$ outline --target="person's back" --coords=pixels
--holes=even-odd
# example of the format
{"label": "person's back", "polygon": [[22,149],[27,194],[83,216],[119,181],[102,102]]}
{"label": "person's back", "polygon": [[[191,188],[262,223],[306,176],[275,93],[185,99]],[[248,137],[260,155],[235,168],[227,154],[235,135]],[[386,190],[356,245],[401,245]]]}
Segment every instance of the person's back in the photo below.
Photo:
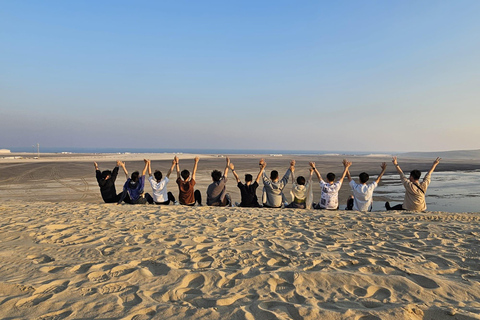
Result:
{"label": "person's back", "polygon": [[377,187],[377,183],[373,182],[369,184],[363,183],[358,184],[353,180],[349,182],[349,184],[352,190],[353,196],[353,210],[362,211],[366,212],[370,210],[373,200],[373,190]]}
{"label": "person's back", "polygon": [[175,157],[175,165],[177,173],[177,178],[176,182],[178,186],[179,190],[179,195],[178,200],[180,204],[190,206],[194,206],[196,202],[201,206],[201,193],[197,190],[193,189],[196,183],[195,178],[199,160],[196,156],[194,160],[194,165],[192,175],[190,178],[190,172],[187,170],[180,171],[179,161],[178,157]]}
{"label": "person's back", "polygon": [[253,183],[248,184],[246,183],[244,184],[240,182],[239,181],[237,185],[240,190],[241,194],[241,200],[240,207],[260,207],[256,193],[256,191],[259,185],[255,180]]}
{"label": "person's back", "polygon": [[386,170],[387,166],[384,161],[381,165],[382,170],[375,181],[367,185],[369,179],[369,175],[365,172],[360,173],[359,178],[360,183],[357,184],[351,177],[347,168],[347,176],[353,195],[353,199],[349,199],[347,202],[347,210],[354,210],[366,212],[371,211],[373,202],[373,191],[378,185],[380,181]]}
{"label": "person's back", "polygon": [[[135,202],[139,200],[142,196],[144,191],[144,187],[145,177],[143,174],[142,176],[140,176],[136,179],[132,177],[128,179],[125,184],[124,187],[127,191],[132,202]],[[134,172],[132,176],[136,173],[138,174],[138,172]]]}
{"label": "person's back", "polygon": [[285,198],[283,190],[288,182],[291,172],[291,168],[295,166],[295,162],[296,161],[292,160],[289,167],[286,172],[282,179],[278,180],[278,172],[275,170],[271,171],[270,179],[263,171],[262,177],[264,186],[263,191],[263,203],[264,207],[280,208],[282,205]]}
{"label": "person's back", "polygon": [[228,157],[226,159],[226,166],[223,175],[219,170],[214,170],[211,174],[212,179],[212,183],[208,186],[207,191],[207,198],[206,203],[210,206],[225,206],[230,205],[229,197],[226,192],[226,188],[228,169],[229,169],[230,161]]}
{"label": "person's back", "polygon": [[153,200],[158,203],[162,202],[166,202],[168,200],[168,196],[167,194],[168,192],[166,187],[169,181],[170,181],[168,177],[164,177],[159,180],[154,178],[150,175],[149,180],[149,181],[153,191],[152,196],[153,194]]}
{"label": "person's back", "polygon": [[431,180],[430,179],[431,175],[442,158],[437,158],[433,163],[431,169],[427,173],[421,183],[419,180],[421,176],[421,172],[418,170],[412,170],[408,179],[404,174],[397,161],[397,157],[393,157],[392,161],[396,169],[400,176],[400,178],[405,189],[405,193],[404,200],[402,205],[398,205],[391,207],[388,201],[385,205],[387,210],[400,210],[421,211],[425,211],[427,208],[426,204],[425,197],[426,192]]}
{"label": "person's back", "polygon": [[427,207],[425,199],[425,194],[430,183],[430,174],[427,174],[424,178],[422,182],[418,181],[419,180],[412,182],[402,174],[400,178],[405,189],[405,194],[403,203],[402,207],[406,210],[417,211],[425,211]]}
{"label": "person's back", "polygon": [[178,200],[180,204],[185,205],[190,205],[195,203],[194,192],[194,187],[196,183],[195,180],[191,179],[185,181],[180,178],[177,178],[176,182],[179,188],[179,198]]}
{"label": "person's back", "polygon": [[121,196],[116,193],[115,182],[119,171],[118,162],[113,171],[106,170],[102,172],[98,169],[97,163],[95,162],[96,175],[96,179],[99,186],[102,198],[105,203],[113,203],[117,202],[120,197]]}
{"label": "person's back", "polygon": [[333,183],[326,182],[322,180],[320,182],[321,192],[321,196],[319,206],[319,208],[329,210],[333,210],[337,209],[339,205],[338,200],[338,194],[340,189],[342,185],[342,181],[333,182]]}
{"label": "person's back", "polygon": [[256,193],[256,191],[259,185],[258,183],[264,170],[264,166],[263,165],[264,161],[262,158],[259,163],[260,168],[259,172],[255,181],[253,181],[253,176],[250,174],[245,174],[245,184],[241,182],[241,181],[238,175],[235,171],[235,166],[231,162],[229,166],[237,182],[237,186],[240,190],[241,194],[241,203],[238,205],[241,207],[260,207]]}

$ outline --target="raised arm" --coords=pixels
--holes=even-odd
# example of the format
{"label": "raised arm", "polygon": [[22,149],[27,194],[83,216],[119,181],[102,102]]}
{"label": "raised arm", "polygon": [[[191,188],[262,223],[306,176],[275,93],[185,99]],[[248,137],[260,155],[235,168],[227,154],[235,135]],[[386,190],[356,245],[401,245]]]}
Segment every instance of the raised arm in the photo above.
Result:
{"label": "raised arm", "polygon": [[266,161],[265,163],[264,159],[261,159],[259,163],[260,169],[258,174],[256,180],[255,180],[257,184],[258,184],[261,177],[264,172],[266,165]]}
{"label": "raised arm", "polygon": [[152,176],[151,163],[151,162],[149,159],[147,164],[148,166],[148,173],[150,177]]}
{"label": "raised arm", "polygon": [[174,168],[176,164],[176,157],[174,157],[174,160],[173,158],[171,166],[166,175],[167,178],[169,179],[170,176],[173,171]]}
{"label": "raised arm", "polygon": [[352,162],[348,162],[347,159],[344,159],[344,161],[350,164],[346,169],[346,175],[349,182],[353,181],[352,180],[349,170],[349,168],[352,164]]}
{"label": "raised arm", "polygon": [[96,171],[99,171],[99,168],[97,163],[95,162],[94,161],[94,166]]}
{"label": "raised arm", "polygon": [[226,178],[227,178],[229,168],[230,164],[230,160],[229,157],[226,157],[226,167],[225,167],[223,176]]}
{"label": "raised arm", "polygon": [[386,170],[387,166],[387,165],[384,161],[381,165],[382,170],[381,172],[375,181],[378,184],[380,181]]}
{"label": "raised arm", "polygon": [[144,164],[145,162],[144,168],[142,172],[142,176],[146,176],[144,175],[146,174],[149,162],[149,160],[145,159],[144,160]]}
{"label": "raised arm", "polygon": [[315,163],[316,162],[309,162],[309,164],[311,168],[312,170],[313,168],[313,173],[314,171],[319,181],[322,181],[323,180],[320,173],[317,169]]}
{"label": "raised arm", "polygon": [[295,162],[293,159],[290,163],[290,167],[289,168],[291,176],[292,182],[293,183],[295,183]]}
{"label": "raised arm", "polygon": [[435,161],[434,161],[432,166],[430,170],[428,171],[427,175],[428,175],[432,174],[436,167],[439,163],[441,159],[442,158],[437,157]]}
{"label": "raised arm", "polygon": [[195,180],[197,168],[198,168],[199,157],[197,155],[194,160],[194,166],[192,172],[192,179]]}
{"label": "raised arm", "polygon": [[177,175],[177,179],[179,179],[181,175],[180,174],[179,160],[177,156],[174,157],[174,158],[176,170]]}
{"label": "raised arm", "polygon": [[126,170],[125,162],[121,162],[120,160],[119,164],[122,168],[124,172],[127,179],[129,178],[127,168]]}
{"label": "raised arm", "polygon": [[344,182],[343,181],[344,179],[347,174],[348,170],[348,169],[351,165],[352,163],[350,162],[345,159],[343,159],[344,170],[341,177],[338,181]]}
{"label": "raised arm", "polygon": [[392,158],[392,162],[394,165],[397,171],[400,175],[401,177],[405,175],[404,174],[402,170],[398,164],[397,157],[395,156],[393,157]]}
{"label": "raised arm", "polygon": [[237,183],[241,182],[241,181],[237,173],[235,172],[234,165],[235,164],[231,163],[230,162],[229,167],[231,170],[237,182]]}

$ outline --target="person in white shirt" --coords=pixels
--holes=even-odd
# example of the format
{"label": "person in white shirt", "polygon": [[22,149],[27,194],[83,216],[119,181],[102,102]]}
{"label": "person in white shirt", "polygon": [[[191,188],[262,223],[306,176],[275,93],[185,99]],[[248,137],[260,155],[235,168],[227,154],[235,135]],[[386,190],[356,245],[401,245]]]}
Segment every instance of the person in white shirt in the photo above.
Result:
{"label": "person in white shirt", "polygon": [[384,161],[381,166],[382,170],[378,177],[374,182],[367,185],[369,179],[369,175],[365,172],[360,173],[359,178],[359,185],[352,179],[349,171],[347,169],[347,177],[351,188],[353,193],[353,197],[354,198],[350,197],[347,202],[347,206],[346,210],[353,210],[366,212],[372,210],[373,192],[376,187],[384,174],[386,170],[387,166]]}
{"label": "person in white shirt", "polygon": [[316,167],[314,162],[310,162],[309,164],[316,174],[317,178],[319,179],[321,190],[321,195],[320,202],[313,207],[316,209],[337,210],[339,208],[338,197],[338,193],[341,187],[348,170],[352,163],[345,159],[343,160],[344,170],[341,177],[335,183],[335,174],[331,172],[326,175],[327,181],[324,181],[319,171]]}
{"label": "person in white shirt", "polygon": [[167,185],[169,181],[170,174],[171,174],[176,164],[176,159],[175,157],[167,174],[164,178],[160,170],[155,171],[152,177],[151,161],[147,159],[148,163],[148,167],[149,181],[153,191],[153,203],[157,205],[167,205],[171,202],[175,203],[175,198],[172,193],[167,191]]}

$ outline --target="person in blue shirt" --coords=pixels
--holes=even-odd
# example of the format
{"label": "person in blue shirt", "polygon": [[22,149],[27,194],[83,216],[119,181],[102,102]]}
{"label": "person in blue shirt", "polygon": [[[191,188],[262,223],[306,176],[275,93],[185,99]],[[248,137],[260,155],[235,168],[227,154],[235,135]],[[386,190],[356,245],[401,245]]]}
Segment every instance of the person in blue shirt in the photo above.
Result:
{"label": "person in blue shirt", "polygon": [[119,205],[126,197],[128,195],[130,199],[130,204],[144,204],[148,203],[153,204],[153,198],[148,193],[144,193],[145,177],[148,165],[148,160],[144,159],[145,165],[141,177],[138,171],[132,172],[130,179],[128,176],[128,172],[124,162],[119,162],[119,164],[122,168],[127,178],[127,180],[124,185],[121,199],[118,202]]}

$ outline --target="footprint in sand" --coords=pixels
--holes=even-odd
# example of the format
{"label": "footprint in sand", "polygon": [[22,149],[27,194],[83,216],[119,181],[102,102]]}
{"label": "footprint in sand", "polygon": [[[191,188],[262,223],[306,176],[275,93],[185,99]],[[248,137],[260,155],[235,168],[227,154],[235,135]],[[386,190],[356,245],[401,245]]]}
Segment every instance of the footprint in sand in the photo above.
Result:
{"label": "footprint in sand", "polygon": [[50,299],[53,295],[54,294],[35,294],[30,297],[25,298],[21,299],[16,302],[15,306],[19,308],[30,308],[35,306],[46,300]]}
{"label": "footprint in sand", "polygon": [[104,282],[109,280],[110,278],[107,273],[106,273],[102,271],[96,271],[91,273],[87,276],[90,281],[95,282]]}
{"label": "footprint in sand", "polygon": [[99,292],[102,294],[109,294],[114,293],[121,292],[125,290],[129,287],[129,284],[124,282],[119,282],[115,283],[111,283],[107,284],[101,288],[100,288]]}
{"label": "footprint in sand", "polygon": [[43,285],[37,288],[36,287],[35,293],[38,294],[51,294],[49,293],[55,294],[63,291],[67,288],[70,281],[66,280],[56,280],[58,281],[53,281],[49,283]]}
{"label": "footprint in sand", "polygon": [[202,291],[199,289],[204,286],[205,278],[202,274],[188,274],[182,281],[179,286],[179,287],[172,290],[166,293],[161,299],[166,302],[169,301],[179,301],[181,300],[189,302],[198,297],[202,295]]}
{"label": "footprint in sand", "polygon": [[152,317],[156,315],[156,311],[152,309],[144,309],[142,310],[136,311],[135,314],[123,318],[123,320],[148,320],[152,318]]}
{"label": "footprint in sand", "polygon": [[54,312],[45,314],[35,319],[38,320],[59,320],[64,319],[71,315],[72,313],[72,311],[67,309],[65,310],[61,310]]}
{"label": "footprint in sand", "polygon": [[439,287],[439,285],[433,280],[424,276],[416,274],[408,274],[407,277],[420,286],[427,289],[434,289]]}
{"label": "footprint in sand", "polygon": [[198,269],[202,269],[209,268],[212,264],[214,260],[212,257],[208,256],[204,257],[203,257],[195,261],[195,260],[193,261],[197,263],[195,263],[194,268]]}
{"label": "footprint in sand", "polygon": [[83,264],[77,265],[73,267],[69,270],[72,273],[81,274],[86,272],[95,264],[91,263],[85,263],[87,264]]}
{"label": "footprint in sand", "polygon": [[268,280],[269,286],[270,284],[271,291],[281,294],[284,294],[289,292],[295,290],[295,286],[292,284],[282,279],[275,279],[271,278]]}
{"label": "footprint in sand", "polygon": [[121,265],[115,267],[110,270],[110,275],[113,277],[119,277],[130,273],[136,270],[132,267],[127,265]]}
{"label": "footprint in sand", "polygon": [[170,271],[172,269],[165,264],[154,261],[149,260],[151,261],[143,261],[143,262],[139,264],[139,266],[144,267],[148,270],[149,276],[160,276],[167,275]]}
{"label": "footprint in sand", "polygon": [[136,305],[137,305],[143,301],[136,293],[138,291],[138,287],[136,286],[129,286],[123,291],[122,291],[118,294],[119,300],[119,304],[123,306],[124,307],[132,307]]}
{"label": "footprint in sand", "polygon": [[33,260],[33,263],[38,264],[42,264],[50,262],[55,261],[55,259],[47,255],[43,254],[41,255],[31,255],[27,256],[27,259]]}

